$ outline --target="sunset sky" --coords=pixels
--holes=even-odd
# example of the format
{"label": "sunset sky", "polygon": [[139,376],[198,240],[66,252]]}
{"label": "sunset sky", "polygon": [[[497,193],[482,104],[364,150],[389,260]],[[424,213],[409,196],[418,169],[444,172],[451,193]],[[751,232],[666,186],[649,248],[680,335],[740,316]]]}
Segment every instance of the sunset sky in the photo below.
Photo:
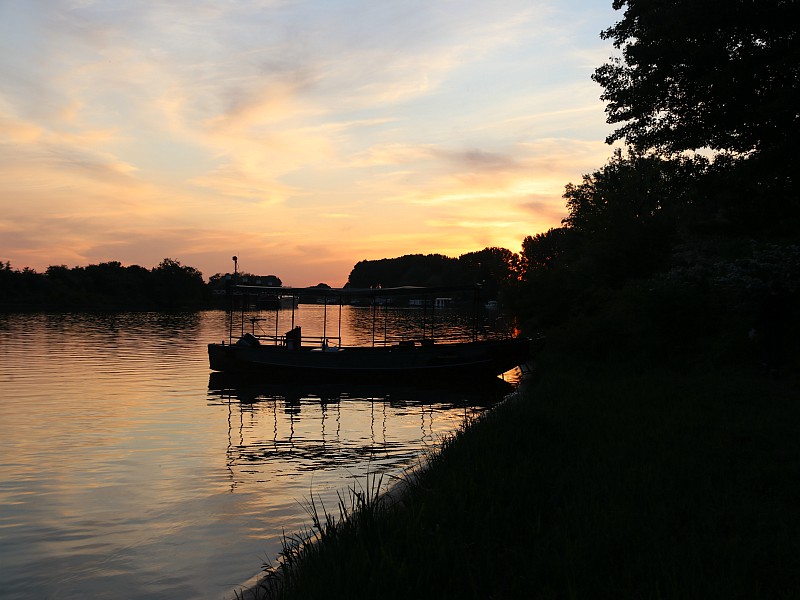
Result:
{"label": "sunset sky", "polygon": [[602,166],[610,155],[601,90],[589,77],[614,51],[598,34],[620,18],[608,0],[327,0],[0,0],[0,260],[42,271],[49,265],[83,266],[112,260],[153,268],[166,256],[201,270],[205,277],[232,269],[231,255],[238,255],[241,271],[278,275],[286,285],[343,284],[356,261],[422,253],[459,254],[497,245],[519,252],[523,238],[559,225],[564,215],[563,186]]}

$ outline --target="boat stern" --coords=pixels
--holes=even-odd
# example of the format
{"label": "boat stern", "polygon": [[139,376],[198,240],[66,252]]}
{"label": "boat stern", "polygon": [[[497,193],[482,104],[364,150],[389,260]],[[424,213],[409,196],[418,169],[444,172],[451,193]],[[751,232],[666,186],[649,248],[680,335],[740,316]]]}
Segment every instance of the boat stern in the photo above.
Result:
{"label": "boat stern", "polygon": [[231,370],[235,362],[235,352],[234,347],[228,344],[220,343],[208,343],[209,368],[213,371],[223,372]]}

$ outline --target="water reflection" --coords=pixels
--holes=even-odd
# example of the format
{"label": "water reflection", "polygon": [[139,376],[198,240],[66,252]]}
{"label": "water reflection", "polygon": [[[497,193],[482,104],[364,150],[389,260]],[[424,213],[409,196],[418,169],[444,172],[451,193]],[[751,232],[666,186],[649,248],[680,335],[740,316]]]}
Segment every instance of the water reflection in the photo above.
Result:
{"label": "water reflection", "polygon": [[[417,461],[418,454],[478,415],[502,394],[443,388],[380,388],[329,386],[276,386],[257,381],[228,381],[209,374],[206,343],[227,337],[229,322],[224,311],[196,313],[50,313],[0,315],[0,596],[5,600],[36,598],[160,599],[186,596],[201,599],[218,599],[259,572],[261,561],[279,553],[283,534],[301,530],[308,522],[300,503],[312,493],[335,510],[337,493],[368,472],[399,473]],[[300,308],[304,327],[319,329],[323,307]],[[360,310],[343,307],[344,323]],[[341,336],[354,340],[346,324]]]}
{"label": "water reflection", "polygon": [[461,388],[452,384],[440,387],[326,384],[278,384],[215,373],[209,379],[209,404],[227,406],[229,431],[227,462],[233,490],[253,480],[280,476],[285,472],[314,472],[318,482],[326,473],[338,478],[356,478],[366,473],[381,474],[399,472],[411,463],[421,447],[432,448],[440,442],[443,434],[467,425],[487,408],[507,395],[514,388],[511,383],[498,379],[487,381],[484,386]]}

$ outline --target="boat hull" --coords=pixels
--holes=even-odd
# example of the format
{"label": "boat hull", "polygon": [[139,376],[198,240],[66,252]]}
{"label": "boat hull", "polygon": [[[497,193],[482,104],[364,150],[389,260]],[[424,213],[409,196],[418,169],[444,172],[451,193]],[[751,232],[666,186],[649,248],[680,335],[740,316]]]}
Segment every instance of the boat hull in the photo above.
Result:
{"label": "boat hull", "polygon": [[471,378],[495,377],[528,361],[531,355],[531,341],[527,338],[446,344],[431,344],[410,346],[358,347],[338,349],[302,348],[295,350],[280,345],[208,344],[210,368],[214,371],[230,373],[249,373],[285,381],[299,381],[304,379],[361,381],[370,380],[416,381],[456,377],[462,379]]}

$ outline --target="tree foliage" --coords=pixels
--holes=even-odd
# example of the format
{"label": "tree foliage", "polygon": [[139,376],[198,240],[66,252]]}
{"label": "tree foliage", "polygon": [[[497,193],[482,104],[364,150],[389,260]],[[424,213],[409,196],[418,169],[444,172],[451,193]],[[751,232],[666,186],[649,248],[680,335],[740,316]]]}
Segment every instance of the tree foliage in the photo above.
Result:
{"label": "tree foliage", "polygon": [[387,258],[376,260],[361,260],[353,268],[348,278],[348,284],[352,287],[359,288],[382,287],[415,286],[435,286],[448,285],[456,282],[449,281],[457,260],[440,254],[412,254],[394,258]]}
{"label": "tree foliage", "polygon": [[567,184],[564,193],[568,215],[563,221],[565,225],[582,234],[618,236],[631,229],[657,229],[676,225],[681,215],[686,213],[696,202],[695,185],[701,175],[708,169],[709,161],[699,156],[674,158],[670,160],[651,155],[625,154],[620,150],[616,150],[605,166],[591,174],[584,175],[581,185]]}
{"label": "tree foliage", "polygon": [[420,254],[406,255],[397,258],[359,261],[352,270],[348,279],[348,285],[356,288],[414,286],[455,286],[479,284],[483,286],[487,297],[495,298],[503,286],[519,278],[518,255],[506,248],[488,247],[479,251],[467,253],[455,258],[437,254],[424,255]]}
{"label": "tree foliage", "polygon": [[539,322],[553,322],[565,318],[574,305],[592,303],[599,290],[618,289],[632,280],[647,278],[665,268],[670,262],[675,239],[694,227],[703,214],[715,209],[698,200],[701,183],[710,166],[709,160],[699,157],[679,157],[671,159],[616,150],[604,167],[583,176],[581,184],[566,184],[564,196],[568,213],[560,227],[523,239],[521,256],[521,281],[517,289],[515,310]]}
{"label": "tree foliage", "polygon": [[196,306],[202,304],[205,288],[202,273],[194,267],[181,265],[180,261],[166,258],[151,272],[151,294],[156,297],[160,305],[170,308],[185,306]]}
{"label": "tree foliage", "polygon": [[797,24],[800,20],[800,2],[794,0],[613,0],[615,10],[625,9],[623,19],[602,33],[603,38],[611,40],[622,55],[596,69],[593,79],[603,86],[609,124],[622,124],[606,141],[624,140],[638,149],[651,149],[669,154],[703,147],[741,155],[756,153],[796,158],[800,120],[800,37]]}
{"label": "tree foliage", "polygon": [[[520,282],[511,297],[514,310],[535,329],[591,313],[621,291],[630,288],[655,289],[660,277],[669,289],[676,273],[696,275],[709,272],[707,263],[721,263],[733,256],[744,256],[754,240],[797,241],[800,207],[797,193],[800,147],[800,0],[613,0],[613,8],[625,11],[620,21],[602,33],[621,53],[597,69],[592,78],[603,86],[609,122],[618,126],[606,142],[625,141],[625,150],[616,150],[605,166],[564,187],[567,215],[561,226],[523,239]],[[677,297],[692,286],[678,284],[663,297]],[[713,287],[707,276],[702,285]]]}
{"label": "tree foliage", "polygon": [[484,293],[487,298],[497,298],[502,289],[519,278],[519,255],[505,248],[497,247],[488,247],[479,251],[463,254],[458,257],[458,263],[464,274],[465,283],[481,285],[484,289]]}
{"label": "tree foliage", "polygon": [[559,228],[551,228],[547,232],[525,237],[522,243],[522,249],[520,257],[520,271],[523,279],[529,278],[535,273],[554,269],[561,265],[570,252],[575,247],[578,237],[574,228],[561,227]]}
{"label": "tree foliage", "polygon": [[136,265],[124,266],[119,262],[113,261],[70,268],[64,265],[49,266],[44,273],[38,273],[32,269],[14,270],[8,262],[0,271],[0,308],[11,309],[24,309],[37,308],[83,310],[140,310],[198,308],[208,304],[211,288],[203,282],[202,273],[193,267],[181,265],[179,261],[166,258],[156,268],[149,269]]}

